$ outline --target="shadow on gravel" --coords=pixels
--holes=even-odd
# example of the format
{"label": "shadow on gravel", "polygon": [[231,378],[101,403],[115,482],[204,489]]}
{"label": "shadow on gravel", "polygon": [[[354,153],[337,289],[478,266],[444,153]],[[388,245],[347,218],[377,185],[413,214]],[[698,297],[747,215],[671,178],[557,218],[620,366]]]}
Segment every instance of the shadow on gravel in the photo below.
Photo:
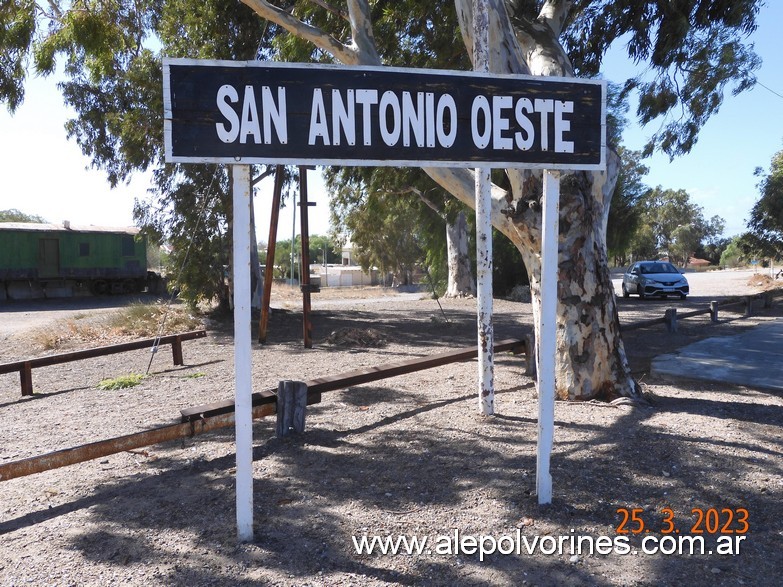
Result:
{"label": "shadow on gravel", "polygon": [[[160,445],[156,455],[138,474],[96,487],[92,495],[1,523],[0,535],[89,507],[100,530],[79,532],[70,542],[85,558],[123,567],[158,565],[171,559],[170,544],[159,544],[148,536],[170,529],[184,530],[195,539],[177,550],[177,564],[157,578],[164,585],[222,584],[249,585],[275,582],[265,570],[294,584],[335,572],[357,574],[360,583],[369,579],[400,585],[487,584],[479,578],[491,568],[491,584],[612,585],[619,558],[584,552],[577,563],[569,563],[569,556],[490,555],[480,562],[477,554],[444,557],[356,555],[351,536],[447,535],[457,527],[463,534],[512,535],[518,530],[527,537],[567,534],[616,536],[619,507],[638,507],[647,526],[660,538],[663,507],[673,507],[682,533],[689,533],[694,520],[690,508],[747,508],[751,513],[752,533],[742,557],[677,556],[646,558],[644,584],[700,584],[707,564],[712,585],[735,584],[776,571],[774,552],[782,509],[778,491],[749,492],[736,480],[764,465],[770,475],[783,475],[779,465],[762,461],[769,453],[745,442],[695,438],[688,432],[645,425],[659,410],[713,416],[725,413],[738,420],[773,426],[783,425],[781,410],[763,410],[751,404],[665,398],[655,409],[581,405],[558,406],[557,427],[571,431],[571,440],[556,442],[552,468],[556,498],[551,506],[538,506],[535,496],[536,422],[531,418],[503,416],[480,420],[473,430],[458,430],[442,417],[426,418],[450,408],[473,409],[473,393],[427,403],[420,395],[379,386],[351,389],[350,402],[325,403],[317,407],[335,426],[312,427],[300,437],[272,438],[274,423],[270,420],[256,424],[255,522],[258,534],[253,545],[235,545],[233,456],[184,462],[168,454],[175,444]],[[371,404],[377,415],[372,423],[345,428],[340,426],[341,411]],[[613,425],[606,427],[586,421],[585,410],[618,410]],[[470,519],[491,506],[502,516],[492,527],[476,526]],[[212,442],[233,443],[231,431],[208,435]],[[420,513],[429,509],[442,527],[427,525]],[[236,569],[248,569],[248,580],[235,582]],[[628,535],[631,547],[640,549],[642,535]],[[751,458],[737,457],[738,449],[750,451]]]}
{"label": "shadow on gravel", "polygon": [[[175,528],[194,538],[176,550],[177,564],[162,570],[157,582],[164,585],[303,583],[337,572],[355,574],[355,584],[372,580],[401,585],[530,584],[545,585],[616,585],[618,570],[634,562],[645,574],[625,573],[644,585],[677,584],[755,584],[760,576],[779,576],[780,521],[783,511],[780,487],[749,488],[745,479],[763,470],[769,479],[783,477],[780,453],[757,446],[763,433],[783,427],[783,411],[740,401],[718,401],[708,398],[662,398],[655,407],[635,408],[588,404],[557,404],[556,439],[552,465],[555,496],[552,505],[539,507],[535,496],[536,420],[511,414],[476,420],[462,429],[449,419],[449,409],[475,410],[475,393],[428,401],[427,395],[385,386],[362,386],[316,407],[321,422],[298,437],[274,438],[272,419],[255,424],[254,516],[257,533],[252,545],[236,545],[234,501],[234,456],[184,461],[177,442],[159,446],[137,474],[97,486],[91,495],[0,523],[0,535],[89,508],[99,530],[85,529],[70,538],[70,545],[84,557],[116,566],[119,572],[135,565],[159,565],[172,559],[172,545],[149,537]],[[682,534],[693,534],[694,508],[746,508],[751,514],[751,532],[741,557],[686,556],[630,557],[583,552],[574,563],[569,555],[492,554],[480,561],[477,554],[442,556],[380,556],[355,553],[352,536],[447,535],[455,529],[465,534],[544,536],[617,536],[618,508],[638,508],[651,534],[661,539],[662,509],[671,506]],[[434,333],[428,309],[396,323],[381,313],[344,312],[318,315],[319,336],[341,326],[384,328],[392,338],[434,347],[463,345],[476,334],[473,317],[464,312],[456,330]],[[744,439],[696,436],[687,428],[651,421],[660,413],[694,415],[759,427]],[[293,313],[276,319],[274,344],[295,344],[301,337],[301,323]],[[371,422],[346,427],[340,423],[343,412],[371,405]],[[592,420],[590,410],[613,410],[610,426]],[[233,443],[232,431],[206,435],[211,442]],[[509,324],[501,318],[495,332],[520,329],[509,316]],[[638,550],[646,534],[628,535],[630,546]],[[491,526],[486,526],[486,509],[494,511]],[[496,393],[500,394],[529,388],[531,383]],[[642,332],[637,343],[648,349]],[[249,578],[234,580],[239,572]]]}

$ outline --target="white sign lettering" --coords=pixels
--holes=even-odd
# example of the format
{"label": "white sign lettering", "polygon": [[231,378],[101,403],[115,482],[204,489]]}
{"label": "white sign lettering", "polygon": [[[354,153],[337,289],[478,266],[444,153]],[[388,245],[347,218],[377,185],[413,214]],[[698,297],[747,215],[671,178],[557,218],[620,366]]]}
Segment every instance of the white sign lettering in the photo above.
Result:
{"label": "white sign lettering", "polygon": [[605,83],[591,80],[542,79],[529,76],[486,76],[473,73],[381,67],[348,67],[258,62],[204,62],[189,60],[166,60],[164,64],[164,100],[166,160],[174,162],[221,162],[341,164],[386,166],[415,164],[470,167],[482,161],[493,166],[559,169],[603,169],[605,164]]}
{"label": "white sign lettering", "polygon": [[262,86],[262,94],[261,107],[264,119],[259,120],[258,109],[253,85],[246,85],[243,92],[241,121],[231,104],[239,102],[239,95],[236,89],[230,85],[224,85],[219,88],[216,98],[216,103],[219,111],[229,125],[224,122],[219,122],[215,124],[217,134],[220,140],[226,143],[233,143],[239,138],[240,144],[246,144],[248,136],[252,136],[255,144],[262,144],[261,127],[263,122],[263,144],[272,144],[272,128],[274,128],[278,144],[286,144],[288,138],[285,88],[278,88],[277,104],[275,104],[271,89],[267,86]]}

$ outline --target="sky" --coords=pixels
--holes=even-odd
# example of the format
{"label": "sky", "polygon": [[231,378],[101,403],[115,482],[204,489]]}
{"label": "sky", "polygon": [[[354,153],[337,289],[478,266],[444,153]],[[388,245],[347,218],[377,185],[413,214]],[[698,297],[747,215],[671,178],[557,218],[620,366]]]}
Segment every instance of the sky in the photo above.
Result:
{"label": "sky", "polygon": [[[768,168],[772,156],[783,148],[783,53],[780,49],[779,23],[783,22],[783,2],[770,1],[761,10],[758,29],[750,39],[764,63],[756,75],[760,84],[734,98],[728,91],[720,112],[711,118],[700,133],[698,142],[691,152],[672,161],[666,155],[655,155],[644,161],[651,171],[644,180],[648,186],[687,190],[695,204],[702,206],[706,219],[718,214],[726,221],[725,237],[742,233],[751,208],[758,197],[756,167]],[[25,101],[12,117],[4,107],[0,107],[0,172],[3,180],[0,190],[0,210],[12,208],[58,223],[67,220],[76,225],[131,226],[134,198],[148,198],[149,175],[137,174],[130,183],[111,190],[102,171],[90,168],[90,162],[75,142],[66,138],[64,123],[74,114],[63,105],[54,78],[31,78],[27,81]],[[310,231],[312,235],[328,232],[328,196],[317,172],[308,175],[309,197],[318,204],[310,210]],[[255,196],[258,241],[268,240],[272,187],[271,179],[257,185]],[[621,47],[614,47],[604,62],[604,76],[611,81],[622,81],[635,71],[635,66],[624,55]],[[631,123],[624,136],[625,146],[639,150],[656,128],[638,128],[631,117]],[[292,232],[292,207],[288,206],[280,212],[278,240],[290,240]]]}

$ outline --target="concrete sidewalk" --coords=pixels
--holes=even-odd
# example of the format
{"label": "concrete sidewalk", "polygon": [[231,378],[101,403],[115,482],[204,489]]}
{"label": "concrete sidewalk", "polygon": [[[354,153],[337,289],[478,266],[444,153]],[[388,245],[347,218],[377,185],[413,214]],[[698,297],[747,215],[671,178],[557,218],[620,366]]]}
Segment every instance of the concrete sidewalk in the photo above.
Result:
{"label": "concrete sidewalk", "polygon": [[783,319],[778,318],[771,322],[757,326],[741,335],[706,339],[685,347],[674,353],[659,356],[652,360],[651,373],[657,375],[679,377],[701,380],[732,383],[756,388],[783,391]]}

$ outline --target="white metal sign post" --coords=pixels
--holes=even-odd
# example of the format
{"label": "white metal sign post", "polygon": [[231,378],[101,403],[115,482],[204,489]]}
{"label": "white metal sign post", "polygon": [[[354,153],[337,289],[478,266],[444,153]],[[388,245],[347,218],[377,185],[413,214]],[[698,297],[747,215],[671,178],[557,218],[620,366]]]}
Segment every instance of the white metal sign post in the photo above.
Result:
{"label": "white metal sign post", "polygon": [[[477,280],[478,363],[479,412],[485,415],[494,415],[493,348],[494,344],[493,321],[492,276],[493,261],[492,253],[491,194],[491,167],[477,167],[475,173]],[[488,0],[474,0],[474,36],[473,47],[475,72],[489,73],[488,22]]]}
{"label": "white metal sign post", "polygon": [[558,278],[559,206],[559,172],[545,170],[543,180],[542,243],[541,268],[541,306],[539,312],[539,339],[537,347],[538,424],[537,464],[536,489],[539,504],[552,503],[552,480],[550,472],[550,460],[553,443],[554,418],[557,292]]}
{"label": "white metal sign post", "polygon": [[250,165],[233,165],[233,253],[235,394],[236,479],[236,511],[238,539],[243,542],[253,541],[253,486],[252,427],[251,297],[250,214],[251,196]]}

